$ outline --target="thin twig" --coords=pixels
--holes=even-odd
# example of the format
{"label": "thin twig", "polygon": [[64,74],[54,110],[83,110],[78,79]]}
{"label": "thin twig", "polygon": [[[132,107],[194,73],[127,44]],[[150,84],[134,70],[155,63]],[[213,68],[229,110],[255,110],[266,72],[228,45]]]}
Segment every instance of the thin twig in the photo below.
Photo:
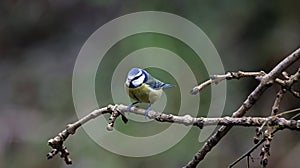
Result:
{"label": "thin twig", "polygon": [[228,168],[231,168],[241,161],[243,159],[248,156],[256,149],[266,140],[264,139],[262,139],[249,150],[241,156],[228,166]]}
{"label": "thin twig", "polygon": [[[284,80],[278,79],[278,78],[274,81],[277,83],[287,90],[288,91],[294,96],[297,98],[300,98],[300,93],[296,91],[292,88],[292,85],[299,80],[300,76],[300,66],[297,71],[294,75],[292,75],[288,78]],[[287,77],[286,75],[285,78]]]}
{"label": "thin twig", "polygon": [[[274,129],[275,129],[273,125],[267,124],[267,128],[264,133],[263,135],[263,139],[265,139],[263,146],[260,153],[261,159],[260,164],[263,166],[261,167],[265,167],[267,166],[270,154],[270,146],[273,136],[272,138],[272,133]],[[276,116],[279,110],[279,107],[282,100],[286,92],[286,89],[282,87],[278,92],[276,95],[275,101],[274,101],[271,112],[271,116]]]}
{"label": "thin twig", "polygon": [[286,93],[286,89],[282,88],[283,89],[280,89],[276,95],[276,98],[272,107],[272,111],[271,114],[272,116],[277,115],[277,112],[278,114],[280,104],[283,98],[285,93]]}
{"label": "thin twig", "polygon": [[247,168],[250,168],[250,159],[249,161],[250,156],[247,156]]}
{"label": "thin twig", "polygon": [[266,73],[264,71],[256,72],[247,72],[240,71],[236,72],[229,72],[223,75],[212,75],[209,80],[206,81],[202,83],[198,86],[195,87],[191,90],[191,94],[196,94],[200,92],[201,90],[207,86],[212,84],[213,83],[217,84],[222,81],[224,80],[239,79],[245,77],[261,77],[265,75]]}

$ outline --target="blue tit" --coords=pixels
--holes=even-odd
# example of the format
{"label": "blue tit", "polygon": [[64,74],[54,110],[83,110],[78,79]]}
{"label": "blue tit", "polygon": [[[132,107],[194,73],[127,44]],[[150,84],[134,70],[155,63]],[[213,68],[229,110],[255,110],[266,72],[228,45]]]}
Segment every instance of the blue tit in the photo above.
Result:
{"label": "blue tit", "polygon": [[173,85],[164,83],[153,77],[146,71],[142,69],[138,68],[133,68],[129,71],[125,84],[125,89],[130,98],[134,99],[136,102],[133,103],[128,106],[128,112],[134,104],[141,103],[149,103],[149,104],[144,113],[146,115],[147,115],[150,109],[152,104],[158,100],[161,97],[163,88],[171,87]]}

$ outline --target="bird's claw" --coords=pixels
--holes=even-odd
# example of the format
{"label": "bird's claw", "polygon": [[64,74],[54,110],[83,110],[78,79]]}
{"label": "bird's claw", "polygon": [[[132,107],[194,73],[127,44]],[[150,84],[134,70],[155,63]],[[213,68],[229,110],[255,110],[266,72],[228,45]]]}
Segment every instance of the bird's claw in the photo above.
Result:
{"label": "bird's claw", "polygon": [[131,103],[129,106],[128,104],[127,111],[131,111],[129,110],[131,109],[133,105]]}
{"label": "bird's claw", "polygon": [[149,112],[152,104],[149,104],[144,113],[145,116],[148,116],[148,112]]}
{"label": "bird's claw", "polygon": [[148,116],[148,111],[149,113],[150,109],[146,109],[144,113],[145,116]]}
{"label": "bird's claw", "polygon": [[131,103],[129,106],[128,104],[127,111],[131,111],[130,110],[133,106],[134,105],[138,103],[139,102],[133,102],[135,103]]}

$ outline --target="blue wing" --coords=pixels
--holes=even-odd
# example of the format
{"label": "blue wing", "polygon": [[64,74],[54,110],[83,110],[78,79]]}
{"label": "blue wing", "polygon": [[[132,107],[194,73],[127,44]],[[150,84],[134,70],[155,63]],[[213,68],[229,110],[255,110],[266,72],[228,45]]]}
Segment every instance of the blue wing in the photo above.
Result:
{"label": "blue wing", "polygon": [[145,83],[148,85],[153,89],[157,89],[171,87],[174,85],[164,83],[154,78],[150,79]]}

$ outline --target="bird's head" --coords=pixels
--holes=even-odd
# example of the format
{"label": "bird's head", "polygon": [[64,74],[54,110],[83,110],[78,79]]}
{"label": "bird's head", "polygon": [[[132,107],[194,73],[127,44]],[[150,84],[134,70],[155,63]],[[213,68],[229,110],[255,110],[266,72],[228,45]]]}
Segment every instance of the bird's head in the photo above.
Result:
{"label": "bird's head", "polygon": [[138,68],[132,68],[129,72],[127,76],[126,82],[126,86],[130,88],[135,88],[141,85],[147,81],[148,79],[148,74],[145,70]]}

